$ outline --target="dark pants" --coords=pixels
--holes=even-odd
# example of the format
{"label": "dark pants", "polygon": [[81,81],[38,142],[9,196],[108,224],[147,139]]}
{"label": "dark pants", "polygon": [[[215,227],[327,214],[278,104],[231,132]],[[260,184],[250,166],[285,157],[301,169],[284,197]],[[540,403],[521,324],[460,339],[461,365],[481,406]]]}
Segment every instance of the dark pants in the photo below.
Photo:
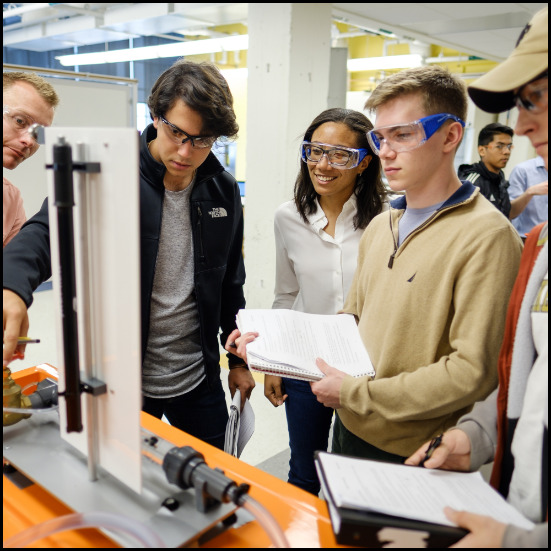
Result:
{"label": "dark pants", "polygon": [[285,378],[283,381],[288,397],[285,402],[291,455],[289,466],[288,482],[297,486],[315,495],[319,495],[320,487],[314,461],[314,454],[316,450],[327,451],[329,435],[333,414],[333,409],[323,406],[316,398],[312,391],[308,382]]}
{"label": "dark pants", "polygon": [[147,397],[143,397],[143,411],[155,417],[161,419],[164,414],[171,425],[220,449],[224,449],[225,433],[228,417],[225,395],[220,379],[210,389],[205,378],[196,388],[185,394],[172,398],[159,399]]}
{"label": "dark pants", "polygon": [[392,463],[403,463],[407,458],[384,451],[370,444],[352,433],[345,427],[337,414],[335,417],[333,432],[332,453],[334,453],[373,460],[377,460]]}

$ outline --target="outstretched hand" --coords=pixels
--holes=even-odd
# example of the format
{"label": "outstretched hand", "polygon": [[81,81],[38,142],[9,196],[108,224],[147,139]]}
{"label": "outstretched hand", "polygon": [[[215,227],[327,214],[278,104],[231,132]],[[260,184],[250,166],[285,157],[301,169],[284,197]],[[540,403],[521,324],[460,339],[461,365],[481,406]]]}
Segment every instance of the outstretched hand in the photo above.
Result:
{"label": "outstretched hand", "polygon": [[18,338],[27,336],[29,325],[27,307],[23,300],[15,293],[4,288],[3,293],[3,366],[6,366],[15,358],[23,359],[24,355],[25,345],[18,345]]}
{"label": "outstretched hand", "polygon": [[253,341],[260,335],[255,332],[246,333],[242,336],[241,333],[238,329],[235,329],[229,336],[224,347],[226,351],[239,357],[242,359],[248,364],[246,350],[246,345]]}

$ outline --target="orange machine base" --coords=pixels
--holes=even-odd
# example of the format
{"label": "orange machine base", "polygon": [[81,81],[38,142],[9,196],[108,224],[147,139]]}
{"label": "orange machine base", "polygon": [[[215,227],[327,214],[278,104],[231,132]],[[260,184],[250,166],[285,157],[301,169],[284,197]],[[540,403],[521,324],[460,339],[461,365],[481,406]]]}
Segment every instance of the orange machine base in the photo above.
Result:
{"label": "orange machine base", "polygon": [[[250,485],[250,495],[268,509],[284,531],[291,547],[346,547],[336,544],[325,502],[279,479],[245,463],[143,412],[140,419],[143,427],[177,446],[191,446],[204,455],[206,463],[212,468],[217,467],[223,470],[225,475],[239,484],[246,483]],[[48,520],[74,512],[52,495],[35,483],[16,485],[4,475],[3,496],[3,540]],[[114,548],[121,547],[95,528],[61,532],[34,542],[28,547],[39,548]],[[256,520],[237,528],[229,528],[199,546],[210,548],[230,547],[243,548],[272,547],[271,540]],[[49,375],[38,367],[16,372],[13,376],[22,387],[41,381]]]}

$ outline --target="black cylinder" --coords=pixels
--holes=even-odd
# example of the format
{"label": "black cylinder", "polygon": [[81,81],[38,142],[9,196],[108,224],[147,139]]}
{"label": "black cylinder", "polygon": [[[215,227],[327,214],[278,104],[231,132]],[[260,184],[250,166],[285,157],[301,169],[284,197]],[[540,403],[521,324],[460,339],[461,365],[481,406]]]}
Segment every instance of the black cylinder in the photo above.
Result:
{"label": "black cylinder", "polygon": [[70,144],[60,143],[53,147],[54,169],[54,205],[57,211],[59,248],[61,299],[63,345],[65,380],[65,396],[67,411],[67,432],[82,432],[82,421],[80,397],[80,381],[78,335],[78,327],[76,303],[76,280],[74,250],[73,208],[74,204],[73,186],[72,155]]}
{"label": "black cylinder", "polygon": [[177,485],[183,489],[187,489],[191,487],[200,488],[209,496],[219,502],[226,503],[230,501],[228,493],[232,487],[236,487],[236,483],[227,477],[220,471],[216,469],[211,469],[205,462],[201,453],[188,446],[171,449],[166,455],[163,461],[163,468],[169,482]]}

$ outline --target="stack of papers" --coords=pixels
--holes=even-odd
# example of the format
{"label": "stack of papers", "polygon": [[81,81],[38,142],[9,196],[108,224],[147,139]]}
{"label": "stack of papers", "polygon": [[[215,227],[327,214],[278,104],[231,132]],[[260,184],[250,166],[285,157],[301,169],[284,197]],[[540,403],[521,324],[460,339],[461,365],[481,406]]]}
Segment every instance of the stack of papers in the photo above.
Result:
{"label": "stack of papers", "polygon": [[313,381],[320,380],[324,375],[316,365],[316,358],[322,358],[331,366],[355,377],[376,375],[371,362],[360,336],[354,317],[348,314],[330,315],[311,314],[285,309],[245,309],[239,311],[236,320],[237,325],[241,333],[258,332],[259,336],[247,346],[247,356],[249,367],[259,372],[302,380]]}
{"label": "stack of papers", "polygon": [[224,451],[238,458],[254,432],[255,426],[255,416],[248,398],[246,401],[242,412],[240,411],[241,403],[241,397],[240,390],[237,389],[232,400],[232,404],[230,405],[229,418],[226,429]]}

